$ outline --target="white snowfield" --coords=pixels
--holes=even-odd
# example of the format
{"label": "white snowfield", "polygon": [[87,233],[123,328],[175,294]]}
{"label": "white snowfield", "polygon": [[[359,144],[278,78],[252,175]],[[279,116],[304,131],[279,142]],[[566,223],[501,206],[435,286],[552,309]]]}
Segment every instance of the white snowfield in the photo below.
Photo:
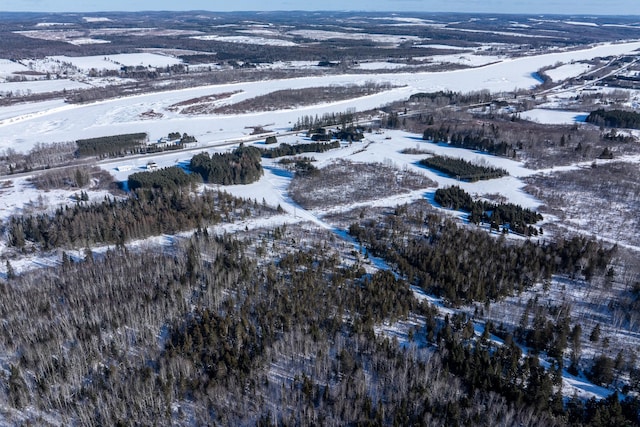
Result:
{"label": "white snowfield", "polygon": [[206,41],[214,41],[231,43],[252,44],[270,46],[277,46],[288,47],[297,46],[297,44],[291,41],[274,38],[270,38],[253,36],[230,36],[208,35],[203,35],[199,36],[194,36],[190,38]]}
{"label": "white snowfield", "polygon": [[558,82],[574,77],[576,77],[588,71],[592,68],[590,64],[579,63],[575,63],[562,65],[556,68],[550,69],[545,72],[554,82]]}
{"label": "white snowfield", "polygon": [[581,112],[565,111],[549,109],[537,108],[520,113],[520,117],[523,119],[539,123],[552,125],[571,124],[578,122],[585,122],[589,112]]}

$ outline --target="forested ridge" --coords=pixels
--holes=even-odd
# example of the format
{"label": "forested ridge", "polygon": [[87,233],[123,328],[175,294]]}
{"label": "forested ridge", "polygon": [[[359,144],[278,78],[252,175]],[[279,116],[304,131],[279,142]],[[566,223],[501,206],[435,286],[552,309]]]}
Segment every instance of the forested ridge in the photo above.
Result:
{"label": "forested ridge", "polygon": [[60,207],[52,213],[45,213],[12,217],[5,226],[7,235],[8,244],[19,249],[35,246],[43,249],[83,247],[87,245],[123,244],[133,239],[139,239],[164,234],[172,234],[256,214],[273,212],[272,209],[252,202],[233,197],[227,193],[209,190],[196,194],[178,189],[147,189],[141,188],[120,199],[109,197],[98,203],[78,203],[72,206]]}

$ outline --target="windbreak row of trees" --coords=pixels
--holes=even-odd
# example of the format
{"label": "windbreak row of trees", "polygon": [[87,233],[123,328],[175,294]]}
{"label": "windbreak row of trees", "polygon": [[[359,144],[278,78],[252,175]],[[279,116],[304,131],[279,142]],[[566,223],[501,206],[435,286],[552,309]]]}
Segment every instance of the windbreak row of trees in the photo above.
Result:
{"label": "windbreak row of trees", "polygon": [[409,98],[409,102],[424,102],[427,100],[437,103],[438,106],[468,104],[487,103],[492,100],[492,95],[488,90],[472,92],[463,94],[459,92],[445,91],[427,92],[423,92],[412,94]]}
{"label": "windbreak row of trees", "polygon": [[20,153],[11,148],[8,148],[0,152],[0,173],[5,174],[9,174],[32,171],[32,170],[49,168],[58,165],[71,163],[76,157],[77,145],[73,142],[58,143],[47,144],[37,143],[28,153]]}
{"label": "windbreak row of trees", "polygon": [[536,212],[512,203],[496,203],[480,200],[475,200],[466,192],[458,186],[453,186],[445,188],[437,189],[434,198],[435,202],[444,207],[469,212],[469,221],[474,224],[487,223],[491,224],[492,228],[499,229],[500,226],[508,225],[508,230],[521,234],[529,236],[538,234],[538,230],[531,226],[539,221],[543,220],[543,216]]}
{"label": "windbreak row of trees", "polygon": [[342,113],[326,113],[321,116],[315,115],[316,116],[306,115],[300,117],[292,128],[295,131],[308,130],[337,125],[344,127],[354,122],[355,118],[354,112],[347,111]]}
{"label": "windbreak row of trees", "polygon": [[505,169],[482,165],[475,164],[460,158],[456,158],[444,156],[435,155],[422,160],[419,163],[424,166],[444,173],[460,180],[474,182],[480,180],[485,180],[503,177],[509,175]]}
{"label": "windbreak row of trees", "polygon": [[86,139],[77,140],[77,156],[91,156],[106,157],[121,156],[131,154],[135,154],[143,151],[149,136],[145,133],[135,133],[131,134],[125,134]]}
{"label": "windbreak row of trees", "polygon": [[304,153],[314,152],[321,153],[333,149],[340,148],[340,141],[334,141],[332,142],[315,142],[311,143],[290,145],[285,143],[280,144],[278,147],[270,149],[261,149],[260,152],[263,158],[276,158],[286,156],[298,155]]}

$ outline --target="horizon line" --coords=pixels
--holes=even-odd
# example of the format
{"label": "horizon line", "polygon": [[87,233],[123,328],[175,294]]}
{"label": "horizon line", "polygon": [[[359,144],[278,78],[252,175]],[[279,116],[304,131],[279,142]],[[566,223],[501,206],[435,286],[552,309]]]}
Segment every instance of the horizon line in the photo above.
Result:
{"label": "horizon line", "polygon": [[160,10],[152,10],[138,10],[134,11],[120,10],[76,11],[0,11],[0,14],[78,14],[92,13],[95,14],[129,13],[133,14],[138,13],[162,13],[177,12],[192,13],[199,12],[228,14],[235,13],[316,13],[324,12],[345,13],[388,13],[405,15],[416,14],[447,14],[470,15],[494,15],[543,16],[562,16],[585,17],[622,17],[627,18],[640,17],[640,13],[636,14],[604,13],[585,13],[581,14],[561,12],[543,12],[539,13],[521,12],[489,12],[485,11],[481,12],[445,11],[413,11],[379,10],[339,9],[326,9],[306,10],[302,9],[288,10],[283,9],[275,10],[246,10],[220,11],[203,9],[177,10],[166,9]]}

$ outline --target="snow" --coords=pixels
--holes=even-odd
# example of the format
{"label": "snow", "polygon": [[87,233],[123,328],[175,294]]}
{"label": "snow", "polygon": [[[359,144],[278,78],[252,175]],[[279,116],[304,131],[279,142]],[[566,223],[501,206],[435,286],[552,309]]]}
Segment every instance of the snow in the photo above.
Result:
{"label": "snow", "polygon": [[408,67],[409,65],[401,63],[385,62],[362,62],[358,64],[358,69],[369,70],[390,70]]}
{"label": "snow", "polygon": [[105,44],[112,43],[108,40],[99,39],[85,38],[76,38],[72,40],[69,40],[68,43],[75,45],[82,45],[101,44]]}
{"label": "snow", "polygon": [[423,48],[439,49],[444,50],[465,50],[476,49],[471,47],[466,47],[454,46],[442,44],[421,44],[419,45],[415,45],[412,47]]}
{"label": "snow", "polygon": [[291,47],[297,45],[296,43],[286,40],[272,38],[241,36],[230,36],[208,35],[204,35],[200,36],[194,36],[190,38],[206,41],[214,41],[232,43],[247,44],[271,46]]}
{"label": "snow", "polygon": [[433,25],[434,21],[425,19],[410,17],[392,17],[388,18],[374,18],[381,20],[390,20],[398,22],[404,25]]}
{"label": "snow", "polygon": [[465,54],[454,54],[452,55],[438,55],[431,58],[433,62],[442,63],[447,63],[464,65],[472,67],[477,67],[499,62],[503,57],[485,55]]}
{"label": "snow", "polygon": [[106,17],[92,17],[89,16],[81,18],[86,22],[89,23],[112,22],[112,20]]}
{"label": "snow", "polygon": [[38,28],[44,27],[48,27],[65,26],[72,26],[75,24],[71,23],[70,23],[50,22],[43,22],[35,24],[37,25],[34,26]]}
{"label": "snow", "polygon": [[[64,56],[50,56],[45,59],[57,63],[70,64],[75,67],[86,72],[92,69],[101,70],[119,70],[122,66],[110,60],[105,56],[94,56],[74,57]],[[41,61],[41,66],[45,66],[45,61]]]}
{"label": "snow", "polygon": [[40,29],[42,30],[37,30],[15,31],[16,34],[20,34],[27,37],[36,39],[51,40],[70,43],[76,45],[91,44],[110,43],[109,41],[87,37],[85,32],[76,30],[46,29],[47,30]]}
{"label": "snow", "polygon": [[592,67],[591,65],[583,63],[571,63],[573,64],[568,64],[552,69],[544,71],[554,82],[559,82],[571,78],[579,76],[590,70]]}
{"label": "snow", "polygon": [[597,27],[600,26],[596,23],[591,22],[573,21],[564,21],[565,24],[579,26]]}
{"label": "snow", "polygon": [[362,40],[366,40],[384,44],[398,45],[407,41],[414,41],[418,42],[425,39],[414,36],[389,35],[381,34],[357,33],[351,33],[320,30],[295,30],[288,33],[288,34],[321,41],[335,39]]}
{"label": "snow", "polygon": [[133,67],[138,66],[163,67],[181,64],[181,60],[170,56],[152,53],[130,53],[128,54],[120,54],[96,56],[73,57],[67,56],[51,56],[40,62],[35,66],[46,67],[47,62],[52,62],[58,64],[70,64],[75,67],[86,72],[92,69],[101,70],[118,70],[123,66],[128,66]]}
{"label": "snow", "polygon": [[90,85],[81,82],[65,79],[54,79],[52,80],[26,81],[27,82],[10,82],[0,83],[0,95],[6,94],[10,92],[15,96],[54,92],[61,92],[65,90],[84,89],[91,87]]}
{"label": "snow", "polygon": [[[17,77],[19,73],[30,72],[29,68],[17,62],[12,61],[7,59],[0,59],[0,83],[5,81],[9,78],[13,78]],[[25,75],[24,78],[28,79],[33,78],[32,76]]]}
{"label": "snow", "polygon": [[163,67],[175,65],[183,63],[180,59],[164,55],[149,53],[136,53],[134,54],[126,54],[106,55],[107,61],[111,61],[124,66],[138,66]]}
{"label": "snow", "polygon": [[9,106],[4,106],[0,107],[0,126],[5,123],[4,120],[13,121],[27,118],[31,118],[43,111],[53,111],[58,108],[63,107],[66,105],[63,100],[57,99],[59,100],[48,101],[36,103],[28,103]]}
{"label": "snow", "polygon": [[[360,111],[374,109],[393,101],[407,99],[412,93],[445,90],[467,92],[485,89],[495,92],[508,91],[518,88],[529,88],[538,84],[531,74],[542,66],[564,62],[579,61],[605,55],[615,55],[640,48],[640,42],[620,44],[606,44],[579,51],[555,53],[512,59],[503,59],[496,63],[481,67],[453,71],[385,74],[341,75],[274,80],[263,82],[252,82],[210,86],[134,96],[82,105],[71,105],[62,109],[43,102],[39,114],[26,117],[22,111],[16,110],[15,116],[11,116],[8,110],[0,110],[4,119],[0,125],[4,137],[0,143],[0,149],[11,147],[18,151],[29,151],[37,142],[48,143],[134,132],[149,132],[151,139],[157,139],[176,130],[194,135],[201,142],[211,142],[244,136],[248,133],[246,126],[268,123],[274,123],[271,130],[285,131],[302,116],[346,111],[351,108]],[[168,107],[178,102],[217,93],[243,91],[229,101],[235,102],[283,89],[291,89],[332,85],[363,84],[367,82],[388,83],[404,87],[356,99],[301,107],[295,110],[250,113],[231,116],[212,115],[191,117],[169,111]],[[107,58],[126,65],[144,65],[161,66],[180,62],[175,58],[149,53],[112,55]],[[87,87],[84,83],[52,80],[10,88],[25,90],[40,86],[39,91]],[[140,114],[151,109],[162,114],[161,118],[140,122]],[[97,65],[101,57],[94,57],[86,61],[73,58],[81,66]],[[0,91],[7,90],[0,84]]]}
{"label": "snow", "polygon": [[570,124],[584,122],[589,113],[587,112],[579,112],[555,110],[538,108],[519,113],[521,118],[527,120],[544,124],[558,125],[563,124]]}
{"label": "snow", "polygon": [[455,31],[474,33],[483,33],[495,35],[501,35],[515,37],[540,38],[553,38],[552,36],[548,36],[532,34],[526,32],[520,33],[515,32],[495,31],[485,30],[469,29],[450,27],[445,27],[444,29]]}

